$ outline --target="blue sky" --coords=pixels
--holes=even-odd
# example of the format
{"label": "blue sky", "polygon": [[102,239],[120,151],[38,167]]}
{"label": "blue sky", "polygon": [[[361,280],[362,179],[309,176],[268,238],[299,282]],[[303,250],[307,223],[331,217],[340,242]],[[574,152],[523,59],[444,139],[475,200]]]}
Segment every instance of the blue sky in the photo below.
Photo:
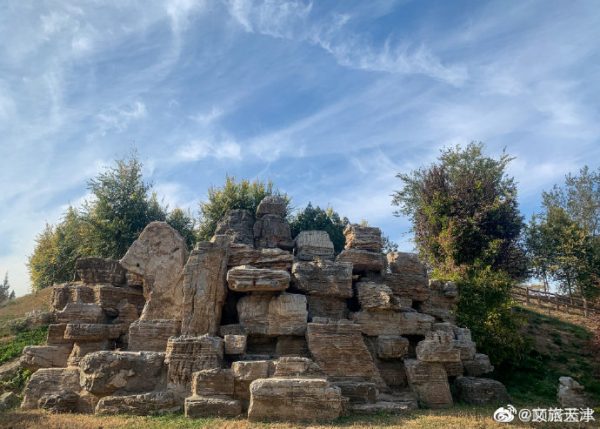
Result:
{"label": "blue sky", "polygon": [[80,204],[87,196],[86,181],[135,147],[145,164],[145,174],[165,202],[194,210],[210,185],[221,185],[226,173],[241,178],[271,179],[292,197],[296,208],[312,203],[332,207],[355,222],[366,218],[409,251],[411,247],[408,220],[392,216],[391,194],[400,184],[395,175],[433,162],[443,147],[477,140],[486,142],[488,153],[498,156],[504,147],[516,158],[509,170],[519,183],[521,209],[526,216],[539,209],[540,193],[586,163],[596,169],[600,164],[600,5],[597,1],[327,1],[190,1],[6,1],[0,4],[0,233],[0,275],[6,270],[18,295],[28,292],[29,284],[25,263],[34,246],[34,238],[47,222],[56,223],[68,204]]}

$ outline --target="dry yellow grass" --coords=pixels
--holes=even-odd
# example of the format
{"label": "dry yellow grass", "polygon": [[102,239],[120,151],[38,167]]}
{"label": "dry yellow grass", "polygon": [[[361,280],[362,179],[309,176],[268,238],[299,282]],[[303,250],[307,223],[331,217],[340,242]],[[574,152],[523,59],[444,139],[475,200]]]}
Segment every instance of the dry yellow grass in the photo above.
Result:
{"label": "dry yellow grass", "polygon": [[49,310],[52,292],[52,288],[46,288],[46,289],[17,298],[4,306],[0,307],[0,321],[4,321],[13,319],[23,317],[29,312],[36,310]]}
{"label": "dry yellow grass", "polygon": [[259,428],[264,429],[321,428],[325,429],[346,428],[356,428],[461,429],[502,428],[523,428],[532,426],[514,423],[508,425],[494,422],[492,418],[493,409],[485,408],[459,408],[432,411],[420,410],[398,416],[382,415],[367,417],[353,417],[343,418],[331,424],[323,424],[307,423],[303,424],[281,423],[253,423],[243,419],[188,419],[180,415],[155,417],[113,416],[102,417],[86,415],[52,414],[41,411],[16,411],[0,415],[0,428],[85,429],[112,429],[116,428],[139,429],[162,429],[173,428],[182,429],[201,428],[252,429]]}

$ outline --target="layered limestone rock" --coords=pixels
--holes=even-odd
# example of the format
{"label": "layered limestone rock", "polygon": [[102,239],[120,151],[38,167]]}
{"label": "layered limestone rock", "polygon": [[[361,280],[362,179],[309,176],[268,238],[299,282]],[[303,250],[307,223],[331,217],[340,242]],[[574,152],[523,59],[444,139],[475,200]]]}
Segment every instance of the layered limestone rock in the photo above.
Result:
{"label": "layered limestone rock", "polygon": [[589,406],[588,399],[584,391],[584,387],[571,377],[564,376],[559,378],[559,383],[557,393],[557,400],[560,405],[565,408],[585,408]]}
{"label": "layered limestone rock", "polygon": [[238,243],[253,246],[254,244],[254,239],[253,228],[255,221],[254,215],[250,211],[242,209],[234,209],[228,211],[223,219],[220,220],[217,225],[215,231],[215,235],[226,235],[230,237],[232,243]]}
{"label": "layered limestone rock", "polygon": [[250,386],[250,403],[248,414],[249,420],[271,420],[275,419],[292,421],[315,420],[331,420],[340,416],[342,412],[342,397],[340,389],[332,385],[324,379],[290,378],[270,378],[254,380]]}
{"label": "layered limestone rock", "polygon": [[208,369],[221,368],[223,361],[224,347],[222,338],[211,336],[207,334],[199,337],[188,336],[174,337],[169,338],[166,350],[165,362],[168,366],[168,380],[169,386],[175,389],[189,390],[192,379],[192,374],[197,371]]}
{"label": "layered limestone rock", "polygon": [[126,270],[122,267],[118,261],[107,259],[92,257],[78,259],[75,264],[75,270],[78,277],[86,284],[108,284],[116,286],[123,286],[126,282]]}
{"label": "layered limestone rock", "polygon": [[293,255],[289,252],[278,248],[256,249],[252,246],[243,244],[232,243],[229,247],[229,255],[227,264],[229,268],[238,266],[247,265],[257,268],[264,268],[278,270],[290,271],[294,260]]}
{"label": "layered limestone rock", "polygon": [[317,319],[308,324],[307,335],[308,347],[315,361],[327,376],[333,379],[362,379],[366,381],[373,381],[379,385],[383,382],[360,332],[359,326],[349,321],[334,321]]}
{"label": "layered limestone rock", "polygon": [[200,335],[204,334],[217,335],[222,313],[222,309],[225,302],[227,291],[225,283],[227,274],[227,264],[229,243],[225,242],[199,242],[191,254],[184,268],[183,283],[183,298],[181,331],[183,335]]}
{"label": "layered limestone rock", "polygon": [[230,290],[237,292],[273,292],[282,291],[288,288],[290,281],[290,276],[289,272],[282,270],[276,270],[256,268],[251,266],[239,266],[231,269],[227,272],[227,282]]}
{"label": "layered limestone rock", "polygon": [[327,232],[325,231],[301,231],[295,239],[295,254],[298,259],[304,261],[311,261],[315,259],[332,260],[334,257],[334,246]]}
{"label": "layered limestone rock", "polygon": [[183,299],[183,269],[188,257],[187,245],[179,233],[165,222],[151,222],[144,229],[138,238],[131,246],[120,262],[125,269],[143,277],[144,296],[146,301],[141,317],[142,320],[168,319],[181,320],[181,314]]}
{"label": "layered limestone rock", "polygon": [[346,249],[333,261],[333,245],[325,231],[304,231],[291,241],[286,200],[271,196],[260,203],[256,214],[241,210],[230,211],[219,224],[210,242],[199,242],[189,256],[183,238],[163,221],[149,224],[120,261],[89,258],[77,262],[77,281],[53,287],[51,320],[46,345],[25,348],[20,365],[35,371],[26,389],[23,406],[59,412],[154,414],[184,410],[187,417],[233,417],[247,414],[252,420],[271,419],[285,420],[334,419],[343,412],[365,414],[385,412],[398,413],[417,407],[441,407],[453,405],[448,381],[450,377],[458,401],[490,403],[504,399],[501,383],[476,377],[494,370],[487,356],[477,352],[468,329],[454,325],[453,312],[459,295],[455,283],[428,280],[426,268],[415,255],[397,252],[384,257],[380,229],[350,224],[345,231]]}

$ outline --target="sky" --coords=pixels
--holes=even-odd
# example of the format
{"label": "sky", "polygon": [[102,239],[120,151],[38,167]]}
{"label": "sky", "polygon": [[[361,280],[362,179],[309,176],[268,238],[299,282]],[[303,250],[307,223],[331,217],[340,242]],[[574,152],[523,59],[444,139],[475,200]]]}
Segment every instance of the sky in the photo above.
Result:
{"label": "sky", "polygon": [[366,219],[407,250],[412,249],[409,219],[394,216],[391,195],[401,184],[396,174],[434,163],[442,148],[477,141],[485,142],[487,155],[498,156],[504,151],[516,157],[507,171],[518,181],[520,207],[526,218],[540,209],[541,192],[586,164],[598,169],[600,162],[600,1],[404,1],[400,0],[338,1],[167,0],[37,1],[7,0],[0,3],[0,276],[7,272],[18,296],[30,291],[26,262],[45,223],[57,223],[68,205],[79,205],[89,196],[86,182],[135,149],[144,164],[144,175],[166,204],[190,209],[194,215],[209,186],[223,184],[226,174],[239,178],[273,180],[279,189],[291,195],[293,207],[301,208],[308,204],[329,206],[356,223]]}

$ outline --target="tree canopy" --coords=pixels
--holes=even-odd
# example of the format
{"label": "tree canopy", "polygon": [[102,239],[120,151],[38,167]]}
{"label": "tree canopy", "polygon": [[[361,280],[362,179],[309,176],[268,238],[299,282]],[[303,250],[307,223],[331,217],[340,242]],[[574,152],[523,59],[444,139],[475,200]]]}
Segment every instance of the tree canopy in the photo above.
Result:
{"label": "tree canopy", "polygon": [[319,206],[315,207],[309,202],[307,206],[290,218],[290,225],[293,239],[302,231],[309,230],[323,230],[327,232],[334,246],[335,254],[339,253],[344,248],[345,242],[345,237],[343,233],[345,227],[349,224],[349,220],[345,217],[341,218],[339,214],[330,207],[322,210]]}
{"label": "tree canopy", "polygon": [[11,286],[9,282],[8,275],[6,272],[3,280],[0,284],[0,306],[1,306],[14,299],[15,299],[15,292],[11,290]]}

